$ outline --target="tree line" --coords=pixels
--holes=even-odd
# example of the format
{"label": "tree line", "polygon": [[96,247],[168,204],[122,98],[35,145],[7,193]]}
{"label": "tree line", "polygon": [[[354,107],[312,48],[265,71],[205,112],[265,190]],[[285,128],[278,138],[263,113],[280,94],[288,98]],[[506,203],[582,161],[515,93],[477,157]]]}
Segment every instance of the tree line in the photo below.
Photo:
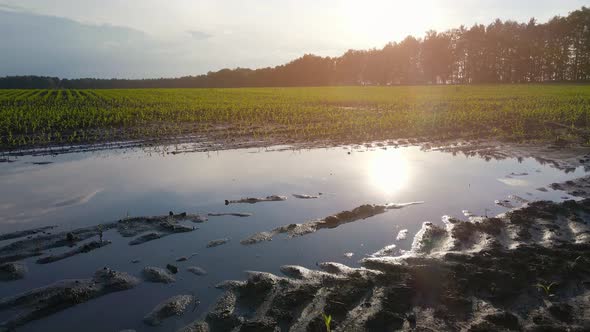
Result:
{"label": "tree line", "polygon": [[557,16],[542,24],[533,19],[525,23],[497,20],[486,26],[477,23],[469,28],[462,26],[442,32],[428,31],[422,39],[409,36],[400,42],[390,42],[381,49],[351,50],[339,57],[323,57],[307,54],[284,65],[253,70],[244,68],[224,69],[203,75],[172,78],[130,80],[126,79],[61,79],[56,77],[18,76],[0,78],[0,88],[77,88],[173,88],[295,86],[354,85],[443,84],[513,83],[544,82],[590,82],[590,8],[582,7],[565,17]]}

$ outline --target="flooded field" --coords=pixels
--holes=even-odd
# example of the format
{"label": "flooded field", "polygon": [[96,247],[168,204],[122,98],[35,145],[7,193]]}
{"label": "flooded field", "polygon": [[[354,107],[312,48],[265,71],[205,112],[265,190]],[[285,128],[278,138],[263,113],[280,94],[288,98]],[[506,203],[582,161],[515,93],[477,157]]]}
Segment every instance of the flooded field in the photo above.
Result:
{"label": "flooded field", "polygon": [[[306,150],[294,150],[284,147],[173,154],[137,150],[76,153],[55,156],[21,157],[11,162],[0,163],[0,236],[19,231],[48,226],[41,231],[0,241],[0,256],[21,254],[24,250],[6,248],[17,241],[63,233],[67,245],[27,243],[29,256],[23,259],[27,271],[22,279],[0,283],[0,297],[5,298],[65,279],[92,277],[96,271],[106,267],[145,280],[130,289],[113,292],[24,324],[18,331],[58,330],[115,331],[130,329],[141,331],[168,331],[177,329],[205,315],[222,292],[214,286],[225,280],[245,278],[244,271],[251,270],[281,274],[280,266],[293,264],[315,270],[319,262],[335,262],[359,268],[359,261],[368,257],[403,255],[411,250],[414,237],[426,221],[443,226],[443,215],[464,220],[478,216],[495,216],[533,201],[543,200],[562,201],[574,198],[564,191],[551,189],[550,184],[563,182],[587,175],[582,166],[564,168],[535,158],[484,158],[424,149],[414,146],[401,147],[357,146]],[[144,317],[161,302],[180,294],[190,295],[188,308],[182,316],[160,320]],[[167,283],[150,282],[144,267],[157,267],[170,270]],[[11,322],[19,311],[0,301],[0,321]],[[150,217],[157,227],[138,227],[138,217]],[[77,230],[103,224],[86,235]]]}

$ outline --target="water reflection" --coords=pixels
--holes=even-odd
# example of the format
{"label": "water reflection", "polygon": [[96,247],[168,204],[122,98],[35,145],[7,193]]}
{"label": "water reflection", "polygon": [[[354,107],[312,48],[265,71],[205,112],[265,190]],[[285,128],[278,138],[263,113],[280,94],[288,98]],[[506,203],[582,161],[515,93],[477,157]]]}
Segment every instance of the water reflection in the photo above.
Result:
{"label": "water reflection", "polygon": [[[48,225],[58,225],[54,232],[70,231],[81,227],[114,222],[126,216],[148,216],[167,215],[168,211],[204,214],[211,212],[225,213],[197,226],[195,231],[168,236],[136,246],[128,246],[130,240],[113,231],[105,231],[105,238],[113,244],[85,254],[41,266],[28,259],[29,277],[0,288],[0,297],[10,296],[63,279],[88,277],[105,266],[139,276],[144,266],[164,267],[171,263],[179,267],[177,282],[167,287],[145,283],[133,290],[109,295],[30,324],[21,331],[56,330],[115,331],[131,328],[140,331],[146,330],[140,318],[167,297],[194,291],[202,302],[199,309],[151,331],[173,331],[200,317],[220,294],[212,285],[228,279],[243,279],[243,270],[254,270],[280,273],[279,266],[290,264],[316,269],[316,262],[332,261],[358,267],[357,261],[385,247],[406,250],[410,249],[413,237],[426,219],[438,224],[442,215],[466,219],[463,210],[469,209],[475,215],[506,213],[506,208],[493,202],[520,197],[530,200],[559,199],[564,193],[551,190],[540,191],[535,188],[585,175],[582,167],[569,174],[530,158],[518,159],[501,156],[494,161],[442,152],[425,152],[416,147],[385,150],[379,149],[349,153],[341,148],[264,152],[254,149],[172,155],[148,154],[138,150],[122,153],[106,152],[99,156],[81,153],[51,157],[26,157],[12,163],[0,164],[0,233]],[[272,241],[246,247],[239,243],[254,234],[292,223],[302,223],[353,209],[363,204],[403,203],[424,200],[425,204],[395,210],[301,237],[288,239],[281,233]],[[264,197],[273,194],[289,196],[285,202],[269,202],[250,205],[224,205],[224,200],[246,197]],[[191,265],[202,267],[209,274],[197,277],[186,269]],[[221,246],[206,248],[209,241],[227,238],[231,240]],[[297,193],[316,195],[321,192],[318,199],[297,199],[290,195]],[[240,218],[226,213],[251,213],[252,217]],[[188,262],[175,262],[179,256],[193,257]],[[519,183],[502,181],[518,174]],[[27,164],[47,160],[54,162],[46,165]]]}
{"label": "water reflection", "polygon": [[371,184],[379,191],[387,196],[388,198],[406,187],[410,179],[411,174],[409,164],[407,158],[401,150],[381,150],[374,154],[369,164],[369,175]]}

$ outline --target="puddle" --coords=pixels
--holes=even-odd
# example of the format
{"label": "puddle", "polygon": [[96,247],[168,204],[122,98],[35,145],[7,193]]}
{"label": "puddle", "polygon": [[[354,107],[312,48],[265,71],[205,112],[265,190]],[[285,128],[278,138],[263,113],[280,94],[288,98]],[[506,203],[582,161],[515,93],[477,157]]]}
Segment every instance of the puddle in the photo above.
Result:
{"label": "puddle", "polygon": [[[222,292],[212,287],[223,280],[243,279],[246,269],[281,274],[280,266],[296,265],[314,269],[318,262],[335,262],[358,268],[358,261],[387,248],[385,253],[410,251],[413,238],[426,220],[443,227],[441,216],[463,219],[497,215],[526,202],[545,199],[559,201],[572,196],[548,186],[586,175],[581,167],[567,173],[531,158],[490,160],[436,151],[425,152],[416,146],[358,151],[340,148],[293,151],[279,148],[268,151],[253,149],[171,155],[148,154],[142,151],[113,151],[96,153],[77,153],[52,157],[23,157],[14,162],[0,164],[0,234],[57,225],[43,230],[53,234],[143,216],[167,216],[169,212],[211,217],[199,224],[183,221],[183,225],[196,228],[192,231],[173,234],[133,246],[115,229],[104,230],[103,238],[111,244],[47,264],[36,264],[37,256],[24,260],[28,270],[25,278],[0,284],[0,297],[10,296],[63,279],[77,278],[88,279],[105,266],[141,278],[143,269],[149,266],[164,269],[170,264],[179,269],[170,284],[144,282],[129,290],[114,292],[25,325],[21,331],[52,330],[117,331],[124,329],[166,331],[180,328],[204,314]],[[406,202],[425,202],[397,209],[392,208],[368,218],[340,224],[298,237],[278,233],[272,240],[246,246],[239,242],[255,234],[291,224],[301,224],[322,219],[366,204],[381,205]],[[194,294],[201,304],[193,311],[189,310],[182,317],[166,319],[156,327],[149,327],[141,320],[160,303],[178,294]],[[226,204],[226,200],[238,202],[242,199],[280,197],[280,201],[255,204]],[[66,256],[75,248],[50,249],[45,255]],[[0,322],[10,318],[12,313],[0,311]],[[19,240],[6,237],[0,244],[4,246]],[[34,232],[25,236],[39,236]]]}

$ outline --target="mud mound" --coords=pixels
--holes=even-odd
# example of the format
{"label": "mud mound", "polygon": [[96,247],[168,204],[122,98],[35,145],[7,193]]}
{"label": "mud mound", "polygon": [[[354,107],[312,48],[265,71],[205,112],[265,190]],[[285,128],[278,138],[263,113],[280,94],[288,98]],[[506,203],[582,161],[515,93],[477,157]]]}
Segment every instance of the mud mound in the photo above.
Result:
{"label": "mud mound", "polygon": [[191,295],[178,295],[170,298],[157,305],[153,310],[144,317],[144,323],[151,326],[156,326],[161,325],[163,320],[175,316],[179,316],[183,315],[189,305],[195,301],[195,298]]}
{"label": "mud mound", "polygon": [[[104,232],[114,229],[123,237],[136,237],[128,243],[132,245],[137,245],[175,234],[194,231],[195,228],[181,224],[180,221],[190,221],[194,223],[204,223],[207,219],[199,215],[182,213],[178,214],[171,213],[165,216],[155,216],[126,218],[119,221],[75,229],[67,232],[60,232],[52,234],[48,232],[53,226],[32,229],[3,235],[3,239],[12,239],[27,236],[27,238],[16,241],[4,246],[0,247],[0,264],[8,262],[16,262],[30,257],[41,256],[48,250],[57,248],[82,246],[73,249],[68,252],[56,256],[50,255],[36,261],[41,264],[50,263],[101,248],[111,243],[102,240]],[[98,240],[87,243],[81,243],[94,237]]]}
{"label": "mud mound", "polygon": [[15,315],[0,324],[0,330],[12,330],[31,321],[45,317],[75,305],[80,304],[109,293],[125,290],[135,287],[140,281],[136,278],[127,274],[106,268],[96,271],[94,278],[86,279],[79,279],[63,280],[47,286],[39,288],[11,297],[0,299],[0,311],[9,311]]}
{"label": "mud mound", "polygon": [[27,267],[22,263],[17,263],[11,262],[13,263],[8,263],[0,264],[0,281],[11,281],[20,279],[24,278],[27,272]]}
{"label": "mud mound", "polygon": [[313,220],[298,224],[292,224],[281,226],[267,232],[260,232],[252,235],[248,238],[241,241],[241,244],[248,245],[266,241],[271,241],[274,236],[285,233],[290,237],[302,236],[308,234],[313,233],[321,229],[335,228],[345,224],[369,218],[376,215],[384,213],[388,210],[399,209],[412,205],[423,204],[423,202],[411,202],[407,203],[391,203],[383,205],[365,204],[348,211],[343,211],[333,215],[317,220]]}
{"label": "mud mound", "polygon": [[19,238],[36,234],[41,233],[47,234],[50,230],[55,228],[58,226],[44,226],[46,227],[42,227],[25,230],[8,233],[2,234],[0,236],[0,241]]}
{"label": "mud mound", "polygon": [[[587,147],[575,145],[569,146],[565,148],[556,144],[552,144],[548,145],[531,142],[521,144],[488,140],[472,140],[468,141],[458,140],[454,140],[446,143],[425,143],[418,144],[426,151],[440,151],[452,153],[454,155],[464,155],[470,157],[478,157],[488,160],[502,160],[512,158],[516,158],[520,160],[527,158],[533,158],[540,163],[549,165],[567,172],[574,171],[576,167],[583,166],[588,170],[590,160]],[[509,176],[523,176],[523,173],[514,173]]]}
{"label": "mud mound", "polygon": [[555,190],[560,190],[564,191],[573,196],[582,197],[590,197],[590,176],[585,176],[587,177],[583,177],[561,183],[554,183],[549,186]]}
{"label": "mud mound", "polygon": [[332,315],[332,331],[379,331],[400,329],[404,330],[443,331],[467,330],[472,331],[505,330],[590,330],[590,258],[586,257],[590,249],[589,226],[590,200],[557,203],[537,202],[498,217],[467,221],[446,218],[443,228],[427,222],[415,237],[411,252],[401,256],[370,257],[361,261],[363,268],[352,268],[336,263],[323,263],[318,265],[321,270],[312,270],[296,266],[285,266],[280,269],[287,277],[261,272],[250,272],[247,281],[228,281],[217,286],[226,291],[204,320],[195,324],[211,331],[248,330],[273,331],[277,330],[308,331],[325,330],[322,313]]}
{"label": "mud mound", "polygon": [[234,204],[253,204],[261,202],[269,202],[284,201],[288,198],[284,196],[274,195],[269,195],[271,196],[263,197],[252,197],[242,198],[238,200],[225,200],[225,205]]}

